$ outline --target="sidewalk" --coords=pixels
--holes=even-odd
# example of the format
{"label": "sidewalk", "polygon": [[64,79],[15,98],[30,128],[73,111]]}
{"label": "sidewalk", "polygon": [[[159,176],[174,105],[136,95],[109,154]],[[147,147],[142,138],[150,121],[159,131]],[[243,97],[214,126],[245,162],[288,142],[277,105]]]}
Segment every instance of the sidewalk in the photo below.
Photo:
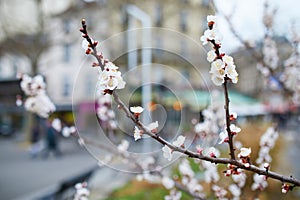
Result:
{"label": "sidewalk", "polygon": [[40,193],[45,190],[53,188],[62,181],[66,179],[86,171],[91,168],[96,166],[97,162],[86,150],[78,145],[76,141],[71,138],[62,140],[60,142],[61,151],[63,155],[58,158],[51,156],[47,159],[43,159],[40,157],[34,159],[30,158],[28,151],[28,144],[19,141],[15,138],[0,138],[0,189],[1,199],[26,199],[25,197],[31,194]]}

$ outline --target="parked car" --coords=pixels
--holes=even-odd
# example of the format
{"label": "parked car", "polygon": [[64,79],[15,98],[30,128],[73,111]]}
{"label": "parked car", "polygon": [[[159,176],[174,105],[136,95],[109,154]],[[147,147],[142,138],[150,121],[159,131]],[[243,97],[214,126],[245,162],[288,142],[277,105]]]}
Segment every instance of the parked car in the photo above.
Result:
{"label": "parked car", "polygon": [[14,131],[13,127],[11,126],[13,125],[7,124],[1,124],[0,127],[0,135],[3,136],[9,136],[13,135]]}

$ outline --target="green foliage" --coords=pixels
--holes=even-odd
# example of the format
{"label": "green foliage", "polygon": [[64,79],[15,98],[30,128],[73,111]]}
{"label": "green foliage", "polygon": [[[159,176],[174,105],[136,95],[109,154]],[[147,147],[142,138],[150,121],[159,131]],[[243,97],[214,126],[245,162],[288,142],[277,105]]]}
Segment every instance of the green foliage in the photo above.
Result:
{"label": "green foliage", "polygon": [[[164,199],[164,196],[168,195],[169,191],[165,189],[162,185],[158,184],[152,184],[142,181],[141,182],[137,181],[131,181],[124,186],[113,191],[109,198],[104,199],[107,200],[142,200],[140,199],[147,200],[160,199]],[[183,192],[182,193],[182,200],[188,200],[192,199],[189,195]]]}

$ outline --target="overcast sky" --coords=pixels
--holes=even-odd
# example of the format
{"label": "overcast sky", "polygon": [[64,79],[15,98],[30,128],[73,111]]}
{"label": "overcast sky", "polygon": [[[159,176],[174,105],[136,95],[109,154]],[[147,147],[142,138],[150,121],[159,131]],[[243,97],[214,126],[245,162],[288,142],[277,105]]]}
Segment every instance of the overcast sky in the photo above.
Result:
{"label": "overcast sky", "polygon": [[[264,29],[262,23],[263,6],[265,1],[261,0],[216,0],[218,9],[225,13],[229,13],[232,12],[234,7],[234,14],[232,19],[238,31],[245,39],[254,40],[258,40],[262,38]],[[300,34],[300,1],[296,0],[270,0],[269,2],[270,8],[277,8],[277,13],[275,17],[275,29],[276,33],[283,35],[287,35],[289,30],[291,26],[291,22],[294,22],[297,29]],[[219,22],[219,29],[221,29],[223,37],[223,43],[222,47],[225,52],[229,52],[238,47],[238,43],[235,40],[233,35],[231,34],[225,21],[221,20]]]}

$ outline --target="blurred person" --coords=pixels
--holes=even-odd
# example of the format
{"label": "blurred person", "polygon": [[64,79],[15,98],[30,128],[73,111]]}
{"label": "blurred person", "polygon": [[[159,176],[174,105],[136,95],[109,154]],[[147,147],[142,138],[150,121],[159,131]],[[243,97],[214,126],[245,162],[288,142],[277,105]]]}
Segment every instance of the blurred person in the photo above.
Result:
{"label": "blurred person", "polygon": [[52,125],[52,121],[48,119],[46,127],[45,144],[46,142],[43,157],[44,159],[48,158],[48,157],[51,152],[57,157],[61,156],[61,153],[59,149],[58,142],[58,133],[54,127]]}
{"label": "blurred person", "polygon": [[43,148],[41,143],[40,140],[40,129],[39,124],[36,124],[33,129],[31,134],[30,143],[31,141],[31,146],[29,152],[31,157],[33,158],[37,157],[37,156],[42,149]]}

